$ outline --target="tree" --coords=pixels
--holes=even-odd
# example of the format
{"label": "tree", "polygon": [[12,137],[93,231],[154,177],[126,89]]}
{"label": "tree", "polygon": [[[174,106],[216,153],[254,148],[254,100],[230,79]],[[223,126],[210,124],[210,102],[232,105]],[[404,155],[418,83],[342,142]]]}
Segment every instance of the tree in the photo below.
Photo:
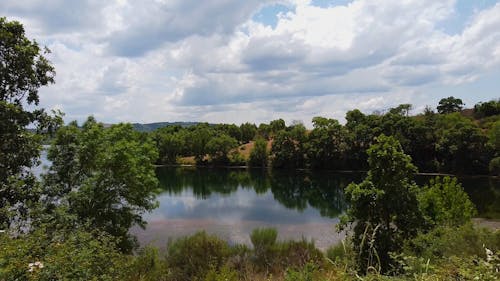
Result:
{"label": "tree", "polygon": [[459,112],[463,107],[465,105],[461,99],[450,96],[451,97],[444,98],[440,100],[438,105],[437,108],[438,113],[442,114],[446,114],[455,112]]}
{"label": "tree", "polygon": [[45,193],[45,204],[49,219],[54,219],[52,213],[61,208],[65,208],[70,215],[76,216],[77,222],[88,223],[91,228],[103,230],[118,239],[120,249],[125,252],[130,251],[135,245],[135,240],[128,232],[132,225],[146,226],[141,216],[146,211],[156,208],[155,193],[158,184],[153,165],[158,156],[153,142],[134,130],[131,124],[120,124],[104,129],[102,124],[96,122],[94,118],[89,117],[80,129],[75,121],[60,129],[48,153],[48,159],[53,162],[48,173],[44,178],[46,188]]}
{"label": "tree", "polygon": [[214,137],[209,140],[206,145],[206,149],[211,158],[212,162],[219,164],[227,164],[229,161],[228,154],[230,150],[238,146],[237,140],[227,135],[224,134],[219,136]]}
{"label": "tree", "polygon": [[403,242],[415,236],[423,223],[423,218],[419,209],[417,198],[417,187],[412,178],[418,169],[411,163],[411,158],[403,152],[400,144],[395,138],[382,135],[377,138],[377,142],[368,149],[369,173],[361,184],[350,184],[346,189],[346,199],[350,206],[346,215],[342,219],[341,228],[345,228],[347,224],[353,223],[353,242],[354,248],[357,253],[357,261],[360,271],[365,272],[369,266],[379,267],[380,271],[387,272],[394,263],[389,253],[400,253]]}
{"label": "tree", "polygon": [[267,146],[267,142],[265,139],[258,137],[254,143],[254,146],[250,154],[248,162],[249,166],[258,167],[265,167],[267,166],[268,158]]}
{"label": "tree", "polygon": [[428,185],[425,185],[419,192],[418,196],[420,208],[422,211],[429,227],[442,226],[459,226],[469,222],[476,213],[475,207],[474,206],[460,184],[458,183],[456,178],[444,177],[445,178],[436,177],[435,179],[431,179]]}
{"label": "tree", "polygon": [[500,99],[496,100],[492,100],[487,102],[481,102],[475,105],[474,108],[474,114],[476,118],[482,118],[491,116],[498,115],[500,114]]}
{"label": "tree", "polygon": [[440,171],[444,172],[461,173],[487,173],[488,169],[488,165],[493,155],[486,150],[487,137],[481,129],[471,120],[462,116],[458,113],[451,113],[453,114],[439,115],[434,129],[436,137],[435,147]]}
{"label": "tree", "polygon": [[334,169],[340,169],[344,167],[345,154],[348,146],[346,140],[347,132],[337,120],[320,117],[314,117],[312,121],[314,128],[309,135],[308,148],[308,158],[312,168]]}
{"label": "tree", "polygon": [[0,18],[0,229],[8,228],[14,218],[20,219],[28,215],[28,203],[35,201],[40,188],[29,169],[37,164],[41,146],[42,136],[28,130],[27,127],[34,127],[39,134],[49,132],[56,128],[61,121],[61,117],[51,117],[44,110],[37,107],[39,102],[38,88],[54,83],[55,72],[53,67],[44,55],[48,53],[48,49],[41,50],[37,43],[26,38],[24,28],[19,22],[13,21],[9,22],[4,18]]}
{"label": "tree", "polygon": [[306,151],[305,146],[307,138],[306,133],[306,128],[302,125],[297,125],[289,128],[291,129],[286,131],[285,130],[279,131],[274,140],[271,148],[272,162],[272,166],[276,168],[301,168],[305,166],[305,159]]}
{"label": "tree", "polygon": [[270,122],[271,132],[274,134],[272,135],[276,135],[279,131],[287,129],[286,128],[286,124],[284,120],[282,119],[278,119]]}
{"label": "tree", "polygon": [[248,143],[249,141],[254,139],[255,135],[257,132],[257,128],[255,124],[253,124],[246,122],[248,123],[245,123],[241,124],[240,128],[241,134],[241,141],[244,143]]}

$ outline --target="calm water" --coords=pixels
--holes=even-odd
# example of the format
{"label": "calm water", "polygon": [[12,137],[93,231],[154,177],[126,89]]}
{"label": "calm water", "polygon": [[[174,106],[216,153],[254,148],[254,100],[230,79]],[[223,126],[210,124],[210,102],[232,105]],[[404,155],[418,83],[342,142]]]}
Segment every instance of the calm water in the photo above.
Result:
{"label": "calm water", "polygon": [[[341,239],[344,235],[335,232],[335,225],[338,221],[338,217],[346,208],[342,190],[351,182],[360,182],[364,177],[364,173],[344,173],[293,171],[277,171],[269,172],[260,170],[195,168],[187,167],[161,167],[156,170],[160,183],[160,189],[158,195],[159,207],[152,212],[143,216],[148,223],[146,230],[135,228],[131,232],[136,234],[142,244],[152,243],[160,247],[166,245],[168,239],[188,235],[200,230],[205,230],[209,233],[215,234],[233,243],[250,243],[249,235],[256,227],[275,227],[279,232],[279,239],[299,239],[303,237],[314,240],[319,248],[324,249]],[[500,219],[500,179],[486,177],[467,177],[458,179],[476,206],[480,217]],[[43,171],[42,166],[50,164],[45,158],[45,153],[42,157],[42,165],[34,170],[38,174]],[[426,183],[431,177],[419,176],[416,180],[421,185]]]}
{"label": "calm water", "polygon": [[[274,227],[278,229],[281,239],[298,239],[302,237],[315,240],[317,247],[324,249],[342,238],[344,234],[338,234],[334,228],[339,216],[346,208],[342,190],[351,182],[359,182],[366,176],[361,173],[344,173],[293,171],[278,171],[270,172],[259,170],[232,169],[188,168],[161,167],[156,171],[162,188],[158,198],[160,207],[144,217],[149,223],[146,230],[133,229],[143,243],[152,243],[160,246],[165,245],[169,237],[176,237],[190,234],[202,229],[220,236],[233,243],[250,243],[249,234],[255,227]],[[500,180],[486,177],[460,178],[460,180],[473,201],[477,205],[480,217],[500,218]],[[417,182],[424,185],[430,177],[419,176]]]}

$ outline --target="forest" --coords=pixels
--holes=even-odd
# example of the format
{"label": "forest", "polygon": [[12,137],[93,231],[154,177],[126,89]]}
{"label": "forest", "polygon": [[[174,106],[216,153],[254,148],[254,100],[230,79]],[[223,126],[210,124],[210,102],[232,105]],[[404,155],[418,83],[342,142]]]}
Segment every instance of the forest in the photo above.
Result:
{"label": "forest", "polygon": [[[130,124],[103,125],[90,116],[81,126],[75,122],[64,125],[61,111],[48,112],[39,106],[39,89],[54,83],[55,69],[46,57],[48,51],[26,37],[22,23],[0,19],[0,280],[297,280],[498,280],[500,268],[500,232],[475,225],[472,220],[477,211],[455,177],[437,177],[418,187],[413,178],[419,170],[450,173],[498,173],[500,125],[497,100],[477,104],[472,111],[464,111],[460,100],[452,97],[441,100],[436,113],[429,109],[421,115],[409,116],[410,105],[401,105],[383,114],[366,115],[356,110],[347,113],[347,124],[341,125],[338,121],[319,117],[313,120],[314,128],[309,131],[301,124],[286,125],[282,119],[267,124],[217,125],[199,124],[188,128],[166,127],[152,133],[140,133]],[[234,244],[204,232],[173,240],[163,249],[147,246],[141,248],[129,231],[132,226],[147,227],[142,215],[158,206],[156,199],[158,180],[155,175],[155,163],[176,163],[181,156],[193,157],[198,164],[226,164],[236,160],[246,162],[234,148],[251,141],[256,143],[248,158],[250,166],[270,166],[274,168],[351,169],[368,171],[362,182],[349,184],[344,191],[349,206],[336,228],[348,234],[346,239],[323,252],[316,248],[313,241],[277,241],[277,231],[271,228],[257,228],[250,234],[251,246]],[[42,144],[49,139],[51,144],[46,154],[52,164],[45,173],[37,177],[31,169],[39,164]],[[266,139],[272,143],[270,151]]]}
{"label": "forest", "polygon": [[[268,166],[272,168],[342,170],[366,171],[368,167],[366,150],[374,143],[375,138],[381,135],[392,136],[397,139],[420,172],[458,174],[498,174],[500,170],[500,142],[500,99],[477,103],[473,108],[465,109],[461,99],[450,97],[441,99],[435,112],[431,107],[427,107],[424,112],[413,116],[409,115],[413,105],[403,104],[382,112],[365,114],[356,109],[347,112],[345,126],[337,120],[323,117],[316,117],[312,119],[313,129],[309,130],[299,122],[287,126],[283,119],[274,120],[267,124],[263,123],[258,126],[250,123],[244,123],[239,126],[234,124],[215,124],[201,123],[187,127],[175,126],[166,126],[150,133],[159,150],[159,158],[156,164],[181,164],[184,157],[194,157],[194,165],[247,165],[255,167]],[[248,149],[243,144],[252,143],[246,157],[238,149]]]}

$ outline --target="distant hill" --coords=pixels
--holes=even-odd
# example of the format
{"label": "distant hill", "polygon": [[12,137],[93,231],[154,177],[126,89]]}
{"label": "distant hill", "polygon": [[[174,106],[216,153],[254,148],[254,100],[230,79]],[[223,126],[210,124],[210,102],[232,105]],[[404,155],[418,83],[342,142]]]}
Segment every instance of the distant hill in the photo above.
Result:
{"label": "distant hill", "polygon": [[153,123],[146,123],[148,124],[134,123],[132,124],[134,128],[138,131],[143,132],[150,132],[163,127],[170,126],[175,126],[188,127],[193,126],[198,124],[200,122],[157,122]]}

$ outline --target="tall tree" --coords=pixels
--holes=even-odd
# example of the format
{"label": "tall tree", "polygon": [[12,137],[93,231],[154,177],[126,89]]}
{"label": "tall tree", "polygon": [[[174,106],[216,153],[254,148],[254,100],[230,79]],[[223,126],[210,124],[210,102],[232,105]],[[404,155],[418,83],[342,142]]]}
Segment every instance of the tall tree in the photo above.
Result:
{"label": "tall tree", "polygon": [[437,111],[441,114],[446,114],[460,111],[463,107],[465,105],[461,99],[450,96],[451,97],[444,98],[440,100],[438,105],[437,107]]}
{"label": "tall tree", "polygon": [[55,210],[65,207],[69,213],[75,215],[78,222],[87,223],[93,228],[105,231],[118,239],[120,248],[124,251],[130,251],[135,245],[135,239],[128,234],[129,228],[133,225],[146,226],[141,216],[145,212],[156,208],[155,193],[158,184],[154,171],[153,163],[157,159],[158,154],[153,142],[134,130],[131,124],[124,124],[114,125],[106,129],[91,116],[80,129],[75,121],[57,132],[56,138],[48,153],[48,157],[53,163],[48,174],[44,176],[46,189],[45,196],[47,211]]}
{"label": "tall tree", "polygon": [[346,189],[346,198],[350,206],[346,215],[342,219],[342,227],[353,222],[353,244],[356,252],[359,269],[364,272],[370,266],[379,267],[382,272],[388,271],[393,263],[390,253],[399,253],[403,242],[415,236],[422,225],[424,221],[420,211],[417,199],[417,187],[413,180],[414,175],[418,169],[411,163],[411,158],[403,152],[400,144],[395,138],[382,135],[377,138],[377,143],[371,146],[368,152],[369,171],[367,177],[359,184],[350,184]]}
{"label": "tall tree", "polygon": [[7,228],[14,217],[18,219],[27,215],[27,204],[36,200],[38,189],[36,181],[29,169],[37,164],[41,146],[41,136],[26,129],[33,126],[39,132],[46,132],[57,126],[60,118],[53,119],[42,109],[38,108],[39,98],[38,91],[40,87],[53,83],[55,74],[54,68],[44,56],[48,53],[48,49],[42,50],[37,43],[25,37],[25,30],[19,22],[6,20],[6,18],[0,18],[0,228]]}
{"label": "tall tree", "polygon": [[341,169],[344,167],[345,153],[347,150],[347,133],[343,126],[336,120],[320,117],[316,117],[312,119],[314,128],[309,135],[308,147],[307,152],[310,163],[312,168],[335,169]]}
{"label": "tall tree", "polygon": [[267,141],[259,136],[254,143],[254,146],[250,154],[248,162],[249,165],[255,167],[266,167],[268,163]]}

